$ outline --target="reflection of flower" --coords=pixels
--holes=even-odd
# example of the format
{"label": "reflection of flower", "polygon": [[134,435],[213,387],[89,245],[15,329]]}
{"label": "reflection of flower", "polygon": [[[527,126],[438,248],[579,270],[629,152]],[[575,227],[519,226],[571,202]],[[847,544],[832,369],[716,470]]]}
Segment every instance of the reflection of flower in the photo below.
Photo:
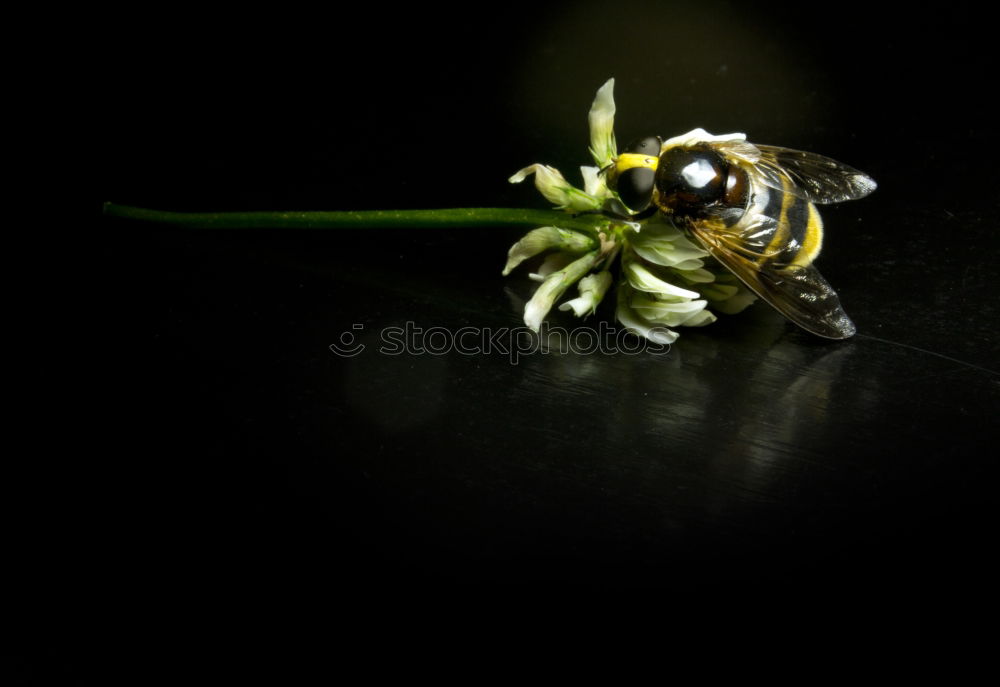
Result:
{"label": "reflection of flower", "polygon": [[[735,276],[715,264],[707,253],[666,218],[657,215],[641,223],[609,219],[608,230],[595,236],[572,229],[545,227],[531,231],[511,248],[504,271],[505,276],[527,258],[549,252],[538,273],[531,276],[542,282],[525,309],[524,322],[536,332],[556,301],[575,283],[580,295],[560,305],[560,310],[572,310],[579,318],[593,314],[614,281],[609,270],[616,257],[621,256],[621,277],[618,283],[616,318],[632,332],[658,343],[672,343],[679,335],[669,327],[707,325],[717,320],[712,310],[727,314],[739,312],[756,299]],[[516,184],[533,174],[536,188],[558,208],[572,213],[599,212],[615,206],[618,201],[599,172],[618,156],[613,128],[615,109],[613,94],[613,78],[599,88],[589,114],[590,151],[596,165],[581,167],[584,190],[572,186],[556,168],[538,163],[524,168],[509,179]]]}

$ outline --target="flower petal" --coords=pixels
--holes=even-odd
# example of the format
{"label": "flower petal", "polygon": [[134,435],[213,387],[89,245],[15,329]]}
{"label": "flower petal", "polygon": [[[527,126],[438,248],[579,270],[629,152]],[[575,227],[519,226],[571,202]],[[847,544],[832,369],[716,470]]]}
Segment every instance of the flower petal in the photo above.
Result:
{"label": "flower petal", "polygon": [[580,296],[559,306],[559,311],[573,310],[576,316],[581,317],[593,314],[613,282],[610,272],[606,270],[596,274],[592,274],[582,278],[579,285]]}
{"label": "flower petal", "polygon": [[505,277],[524,260],[550,249],[554,249],[570,253],[582,253],[595,248],[595,243],[592,238],[576,231],[549,226],[536,229],[529,232],[510,248],[508,255],[508,259],[502,273]]}
{"label": "flower petal", "polygon": [[701,288],[701,295],[705,298],[712,301],[725,301],[737,295],[740,289],[735,285],[715,283],[710,283]]}
{"label": "flower petal", "polygon": [[744,288],[738,291],[735,295],[725,300],[712,302],[711,307],[715,310],[722,313],[731,315],[741,312],[757,300],[757,295],[748,289]]}
{"label": "flower petal", "polygon": [[605,176],[600,174],[600,170],[598,167],[586,166],[581,166],[581,172],[584,182],[584,188],[585,192],[597,198],[609,199],[613,197],[612,192],[608,189]]}
{"label": "flower petal", "polygon": [[689,260],[685,260],[671,266],[671,269],[682,272],[692,271],[701,269],[705,263],[700,259],[691,259]]}
{"label": "flower petal", "polygon": [[603,168],[610,164],[613,158],[617,156],[617,147],[613,128],[616,109],[613,95],[614,81],[612,77],[598,90],[589,112],[588,118],[590,131],[590,152],[598,168]]}
{"label": "flower petal", "polygon": [[697,267],[688,267],[684,268],[676,267],[675,270],[679,272],[681,277],[690,282],[695,283],[712,283],[715,279],[715,275],[711,272],[705,269]]}
{"label": "flower petal", "polygon": [[529,273],[529,278],[535,281],[542,282],[553,273],[563,269],[574,260],[574,256],[567,253],[557,252],[547,256],[539,267],[537,272]]}
{"label": "flower petal", "polygon": [[599,262],[599,251],[592,251],[560,270],[549,275],[539,287],[524,309],[524,323],[534,331],[538,331],[542,321],[551,309],[555,301],[559,299],[572,284],[577,282]]}
{"label": "flower petal", "polygon": [[714,323],[718,318],[710,310],[704,309],[695,313],[684,321],[681,325],[688,327],[699,327]]}
{"label": "flower petal", "polygon": [[746,135],[742,133],[734,133],[719,135],[713,135],[701,128],[696,128],[689,132],[669,139],[662,144],[661,151],[665,151],[669,148],[676,146],[690,146],[700,143],[713,143],[716,147],[724,149],[726,153],[752,164],[758,163],[761,156],[760,150],[754,145],[746,141]]}
{"label": "flower petal", "polygon": [[644,265],[634,259],[628,259],[628,253],[625,253],[622,258],[624,272],[630,284],[637,290],[690,299],[700,298],[698,293],[667,282],[655,275]]}
{"label": "flower petal", "polygon": [[645,225],[642,232],[627,232],[626,237],[627,241],[642,258],[654,264],[682,269],[696,269],[702,267],[702,258],[708,257],[709,253],[688,239],[681,230],[671,225],[657,223]]}
{"label": "flower petal", "polygon": [[691,300],[675,301],[659,299],[655,296],[641,292],[634,292],[630,298],[629,303],[633,310],[650,323],[671,326],[690,326],[689,322],[700,320],[707,304],[707,300]]}
{"label": "flower petal", "polygon": [[[735,314],[740,312],[757,300],[756,294],[748,288],[733,274],[727,272],[716,274],[716,282],[712,286],[712,292],[703,291],[703,295],[710,300],[710,307],[714,310],[726,314]],[[721,287],[722,291],[714,291]]]}
{"label": "flower petal", "polygon": [[618,287],[618,300],[616,312],[616,318],[631,332],[656,343],[665,345],[673,343],[679,336],[676,332],[648,321],[636,312],[630,305],[630,296],[635,293],[631,286],[626,283],[621,283]]}
{"label": "flower petal", "polygon": [[746,141],[746,133],[735,133],[719,135],[712,135],[702,128],[695,128],[687,133],[667,139],[662,145],[661,150],[676,146],[689,146],[698,143],[704,143],[709,142],[720,143],[741,142]]}
{"label": "flower petal", "polygon": [[601,209],[604,201],[574,187],[567,182],[559,170],[553,167],[536,163],[520,170],[509,178],[509,183],[520,183],[530,175],[535,173],[535,185],[542,195],[559,209],[567,209],[575,211],[589,211]]}

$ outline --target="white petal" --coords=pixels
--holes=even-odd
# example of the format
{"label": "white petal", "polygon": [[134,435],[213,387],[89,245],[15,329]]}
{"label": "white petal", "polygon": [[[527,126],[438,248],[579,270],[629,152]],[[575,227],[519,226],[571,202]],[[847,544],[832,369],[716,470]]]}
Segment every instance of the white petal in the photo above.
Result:
{"label": "white petal", "polygon": [[719,135],[713,135],[701,128],[696,128],[684,134],[667,139],[662,145],[661,151],[665,151],[669,148],[676,146],[689,146],[697,143],[710,142],[742,142],[746,141],[746,135],[743,133],[735,133]]}
{"label": "white petal", "polygon": [[669,314],[682,314],[688,316],[704,308],[708,302],[704,300],[666,300],[658,299],[651,295],[643,292],[635,292],[630,299],[630,303],[634,310],[649,320],[656,320]]}
{"label": "white petal", "polygon": [[595,247],[593,239],[579,232],[555,227],[540,227],[529,232],[509,250],[507,262],[503,271],[503,275],[507,275],[524,260],[550,249],[554,249],[572,253],[582,253]]}
{"label": "white petal", "polygon": [[566,302],[559,306],[559,311],[567,311],[571,309],[577,317],[582,317],[586,315],[592,314],[597,305],[594,301],[593,294],[587,294]]}
{"label": "white petal", "polygon": [[712,283],[715,279],[714,274],[707,270],[702,268],[691,268],[683,269],[675,268],[681,275],[683,277],[689,281],[696,283]]}
{"label": "white petal", "polygon": [[704,263],[701,259],[690,259],[688,260],[684,260],[676,264],[671,266],[672,268],[683,272],[693,270],[698,270],[703,267]]}
{"label": "white petal", "polygon": [[599,258],[599,251],[594,251],[570,263],[563,269],[549,275],[539,287],[524,309],[524,322],[528,327],[537,332],[543,320],[551,309],[555,301],[559,299],[572,284],[580,280],[597,262]]}
{"label": "white petal", "polygon": [[581,279],[579,287],[582,292],[595,294],[598,300],[602,299],[612,284],[613,280],[611,273],[606,270],[598,273],[589,275]]}
{"label": "white petal", "polygon": [[710,142],[723,149],[730,155],[752,164],[756,163],[760,160],[761,154],[758,148],[747,141],[745,133],[735,133],[719,135],[713,135],[701,128],[697,128],[689,132],[669,139],[662,144],[661,153],[674,146],[689,146],[699,143]]}
{"label": "white petal", "polygon": [[598,273],[587,275],[580,280],[578,287],[581,295],[577,298],[562,304],[558,309],[564,311],[572,309],[577,317],[593,314],[613,282],[611,273],[606,270]]}
{"label": "white petal", "polygon": [[567,182],[559,170],[553,167],[541,164],[534,164],[519,171],[508,179],[510,183],[519,183],[533,173],[535,177],[535,185],[544,197],[560,209],[570,209],[578,211],[598,210],[604,205],[602,201],[581,190],[577,189]]}
{"label": "white petal", "polygon": [[627,237],[630,247],[634,249],[636,253],[649,262],[659,265],[684,269],[696,269],[702,266],[702,258],[709,256],[708,252],[681,237],[675,239],[659,236],[652,232],[652,227],[648,227],[640,234],[634,234]]}
{"label": "white petal", "polygon": [[613,196],[607,186],[605,176],[600,174],[600,169],[596,167],[586,166],[581,166],[581,173],[584,180],[584,189],[586,193],[598,198],[609,198]]}
{"label": "white petal", "polygon": [[711,283],[702,287],[702,294],[706,298],[713,301],[725,301],[737,295],[740,289],[735,285],[715,283]]}
{"label": "white petal", "polygon": [[560,252],[553,253],[545,257],[537,272],[529,274],[529,278],[535,281],[543,282],[550,275],[564,268],[574,261],[574,256],[567,253]]}
{"label": "white petal", "polygon": [[757,300],[757,296],[750,290],[740,286],[737,293],[727,299],[718,301],[713,301],[711,307],[717,311],[726,314],[735,314],[740,312]]}
{"label": "white petal", "polygon": [[624,270],[630,284],[638,290],[691,299],[700,298],[698,293],[669,283],[656,276],[645,266],[632,260],[624,260]]}
{"label": "white petal", "polygon": [[701,259],[707,257],[709,253],[689,239],[684,232],[672,224],[658,222],[647,224],[642,232],[627,232],[625,236],[630,246],[644,259],[655,264],[686,269],[695,269],[702,266]]}
{"label": "white petal", "polygon": [[696,327],[705,326],[714,322],[717,321],[717,317],[709,310],[701,310],[688,317],[681,325],[689,327]]}
{"label": "white petal", "polygon": [[636,313],[631,307],[628,301],[632,292],[631,287],[622,283],[619,287],[619,294],[616,312],[616,317],[628,330],[637,335],[659,344],[665,345],[672,344],[678,337],[677,333],[664,327],[653,324]]}
{"label": "white petal", "polygon": [[641,292],[636,292],[630,300],[630,304],[635,312],[650,323],[668,326],[689,326],[689,322],[700,318],[707,304],[706,300],[690,300],[677,303],[657,302],[647,298],[643,300]]}
{"label": "white petal", "polygon": [[588,119],[590,131],[590,151],[596,165],[600,168],[607,166],[617,154],[617,148],[613,128],[616,109],[613,96],[614,80],[612,77],[598,90],[589,112]]}
{"label": "white petal", "polygon": [[509,183],[520,183],[536,171],[536,169],[542,165],[536,163],[520,170],[513,175],[508,180]]}

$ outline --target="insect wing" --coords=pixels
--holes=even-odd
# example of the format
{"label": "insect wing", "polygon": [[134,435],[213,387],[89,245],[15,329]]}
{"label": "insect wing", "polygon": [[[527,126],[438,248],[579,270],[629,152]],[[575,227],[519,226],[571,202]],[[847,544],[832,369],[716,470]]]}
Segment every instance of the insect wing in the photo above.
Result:
{"label": "insect wing", "polygon": [[843,309],[836,293],[813,265],[801,265],[755,260],[761,254],[752,246],[744,245],[735,234],[715,231],[709,223],[693,223],[690,231],[709,253],[733,273],[760,297],[800,327],[825,338],[844,339],[853,335],[857,329]]}
{"label": "insect wing", "polygon": [[829,204],[861,198],[876,190],[876,182],[866,174],[830,158],[812,153],[774,146],[756,145],[761,157],[748,171],[768,186],[789,192],[818,204]]}

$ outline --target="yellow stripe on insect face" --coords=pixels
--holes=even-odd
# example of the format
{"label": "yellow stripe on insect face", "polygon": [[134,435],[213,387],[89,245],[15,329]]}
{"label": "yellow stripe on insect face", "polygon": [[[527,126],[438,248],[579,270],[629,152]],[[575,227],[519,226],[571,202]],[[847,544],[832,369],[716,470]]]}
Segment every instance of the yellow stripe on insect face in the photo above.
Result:
{"label": "yellow stripe on insect face", "polygon": [[823,225],[822,220],[816,207],[813,203],[809,203],[808,213],[808,222],[802,247],[791,264],[805,267],[810,264],[819,253],[822,246],[823,236]]}
{"label": "yellow stripe on insect face", "polygon": [[623,153],[615,160],[614,171],[615,178],[630,168],[643,167],[655,170],[658,164],[658,158],[652,156],[633,153]]}

